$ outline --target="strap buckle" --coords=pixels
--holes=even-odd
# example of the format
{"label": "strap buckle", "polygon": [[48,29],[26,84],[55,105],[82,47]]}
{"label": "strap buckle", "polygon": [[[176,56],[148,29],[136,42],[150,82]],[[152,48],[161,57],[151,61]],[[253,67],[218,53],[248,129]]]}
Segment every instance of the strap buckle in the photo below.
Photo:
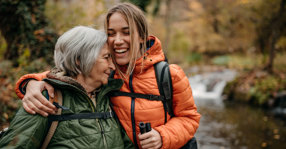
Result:
{"label": "strap buckle", "polygon": [[70,109],[64,106],[61,106],[59,103],[55,102],[53,102],[53,105],[57,106],[55,107],[59,109],[60,108],[64,110],[68,110]]}
{"label": "strap buckle", "polygon": [[108,111],[110,112],[105,112],[103,115],[104,120],[105,119],[112,118],[113,116],[113,115],[112,111]]}

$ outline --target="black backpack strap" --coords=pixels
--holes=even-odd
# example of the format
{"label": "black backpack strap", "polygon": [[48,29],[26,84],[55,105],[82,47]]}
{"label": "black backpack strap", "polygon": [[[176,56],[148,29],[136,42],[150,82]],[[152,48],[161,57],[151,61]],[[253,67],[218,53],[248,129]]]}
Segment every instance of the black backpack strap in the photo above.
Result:
{"label": "black backpack strap", "polygon": [[165,122],[167,122],[167,116],[166,111],[168,112],[171,117],[173,117],[174,116],[172,106],[172,100],[173,94],[172,81],[170,72],[169,65],[166,61],[162,61],[155,64],[154,65],[154,66],[156,77],[157,82],[160,94],[165,97],[163,104],[164,105],[165,113]]}
{"label": "black backpack strap", "polygon": [[112,70],[109,76],[109,78],[114,78],[115,72],[116,71]]}
{"label": "black backpack strap", "polygon": [[70,114],[54,115],[49,115],[48,117],[50,122],[51,121],[64,121],[78,119],[108,119],[114,117],[114,113],[111,111],[107,112],[103,112],[87,113]]}
{"label": "black backpack strap", "polygon": [[125,92],[119,91],[115,91],[117,92],[110,92],[109,95],[110,97],[121,96],[126,96],[136,98],[140,98],[156,101],[162,101],[164,100],[164,96],[158,95],[147,94],[135,93]]}

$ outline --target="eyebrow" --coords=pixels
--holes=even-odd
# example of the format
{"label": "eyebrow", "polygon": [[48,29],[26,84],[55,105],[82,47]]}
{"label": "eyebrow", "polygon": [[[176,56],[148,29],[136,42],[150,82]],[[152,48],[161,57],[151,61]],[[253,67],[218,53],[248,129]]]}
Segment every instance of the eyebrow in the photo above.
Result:
{"label": "eyebrow", "polygon": [[103,56],[110,55],[110,52],[107,52],[103,54]]}
{"label": "eyebrow", "polygon": [[[126,30],[130,28],[127,26],[128,27],[123,27],[122,30]],[[111,28],[106,29],[109,31],[113,31],[115,29]]]}

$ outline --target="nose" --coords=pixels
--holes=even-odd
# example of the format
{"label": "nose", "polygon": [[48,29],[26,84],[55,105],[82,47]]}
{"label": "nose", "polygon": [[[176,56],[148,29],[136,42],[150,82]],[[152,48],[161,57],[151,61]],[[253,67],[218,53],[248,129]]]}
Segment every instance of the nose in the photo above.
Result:
{"label": "nose", "polygon": [[121,35],[118,33],[115,38],[114,43],[117,45],[119,45],[123,43],[123,41]]}
{"label": "nose", "polygon": [[109,58],[108,65],[108,66],[111,70],[115,70],[115,66],[112,60],[112,58]]}

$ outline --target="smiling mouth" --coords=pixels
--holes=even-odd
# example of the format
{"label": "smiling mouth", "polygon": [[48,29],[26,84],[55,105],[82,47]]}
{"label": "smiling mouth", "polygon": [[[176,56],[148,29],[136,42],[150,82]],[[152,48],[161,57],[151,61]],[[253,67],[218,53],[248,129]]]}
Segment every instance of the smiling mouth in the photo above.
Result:
{"label": "smiling mouth", "polygon": [[116,48],[115,53],[122,54],[120,53],[124,53],[129,50],[125,49],[117,49]]}

